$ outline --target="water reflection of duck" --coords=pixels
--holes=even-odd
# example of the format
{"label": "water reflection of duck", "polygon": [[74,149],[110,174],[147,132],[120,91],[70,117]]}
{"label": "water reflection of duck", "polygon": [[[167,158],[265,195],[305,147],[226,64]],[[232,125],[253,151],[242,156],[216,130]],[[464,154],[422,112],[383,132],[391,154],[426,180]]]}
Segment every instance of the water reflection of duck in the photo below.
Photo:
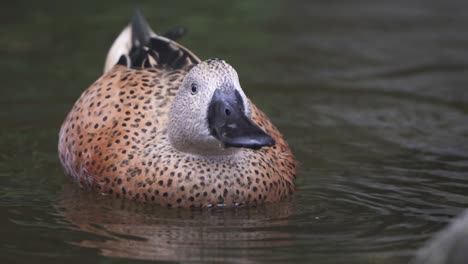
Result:
{"label": "water reflection of duck", "polygon": [[278,130],[263,113],[245,95],[240,85],[236,71],[223,60],[213,59],[201,62],[193,53],[170,39],[154,34],[140,13],[136,12],[131,24],[119,36],[109,52],[104,75],[82,94],[65,120],[60,131],[59,142],[59,155],[66,172],[82,185],[112,196],[176,207],[248,204],[279,201],[295,191],[296,164],[289,147]]}
{"label": "water reflection of duck", "polygon": [[98,249],[100,254],[106,256],[136,259],[177,261],[224,262],[248,263],[257,257],[263,257],[268,256],[273,248],[293,246],[294,241],[292,235],[283,228],[289,226],[288,217],[294,213],[293,203],[288,202],[271,205],[248,208],[237,210],[214,209],[210,210],[188,209],[166,209],[123,200],[115,200],[82,191],[69,184],[65,184],[64,189],[59,199],[57,206],[58,211],[65,221],[71,224],[80,230],[97,236],[86,235],[73,238],[71,243],[82,247]]}

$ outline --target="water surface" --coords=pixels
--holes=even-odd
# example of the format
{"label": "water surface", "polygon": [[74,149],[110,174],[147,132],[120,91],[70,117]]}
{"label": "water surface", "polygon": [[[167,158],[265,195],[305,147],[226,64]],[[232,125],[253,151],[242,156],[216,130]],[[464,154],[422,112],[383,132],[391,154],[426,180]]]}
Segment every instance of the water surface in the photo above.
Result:
{"label": "water surface", "polygon": [[2,84],[0,102],[0,260],[4,263],[137,263],[141,261],[223,262],[244,263],[268,262],[327,263],[406,263],[420,246],[468,205],[468,21],[466,1],[315,1],[246,1],[229,2],[219,1],[194,2],[172,1],[142,4],[143,10],[156,30],[163,31],[177,25],[187,26],[190,32],[181,42],[203,58],[218,57],[227,60],[238,70],[244,91],[265,111],[284,134],[301,164],[297,196],[280,204],[232,210],[212,209],[182,210],[138,205],[82,192],[63,174],[57,158],[57,134],[62,120],[82,91],[100,76],[106,51],[115,36],[127,22],[132,10],[127,1],[11,1],[0,9],[0,64]]}

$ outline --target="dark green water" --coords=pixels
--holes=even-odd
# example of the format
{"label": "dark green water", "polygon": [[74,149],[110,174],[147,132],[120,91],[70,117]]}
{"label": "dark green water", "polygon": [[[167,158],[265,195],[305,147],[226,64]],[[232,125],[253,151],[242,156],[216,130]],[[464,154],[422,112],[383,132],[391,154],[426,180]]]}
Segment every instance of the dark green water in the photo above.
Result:
{"label": "dark green water", "polygon": [[59,127],[66,114],[83,90],[100,76],[106,52],[114,38],[127,22],[133,7],[125,1],[9,1],[0,7],[0,71],[1,85],[0,110],[0,263],[136,263],[140,261],[221,262],[247,263],[266,262],[339,263],[406,263],[420,246],[468,205],[468,1],[378,1],[372,0],[348,1],[213,1],[156,1],[142,3],[143,10],[156,30],[163,31],[175,25],[187,26],[191,32],[181,42],[203,58],[218,57],[227,60],[238,70],[244,90],[271,118],[285,135],[301,163],[297,194],[294,199],[277,205],[231,210],[180,210],[139,206],[83,193],[65,177],[58,162],[56,147]]}

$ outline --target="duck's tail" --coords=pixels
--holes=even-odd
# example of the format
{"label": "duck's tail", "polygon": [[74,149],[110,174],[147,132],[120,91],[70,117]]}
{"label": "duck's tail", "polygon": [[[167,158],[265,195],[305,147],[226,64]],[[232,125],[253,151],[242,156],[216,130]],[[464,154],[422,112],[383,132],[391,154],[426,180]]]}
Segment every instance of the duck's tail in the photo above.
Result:
{"label": "duck's tail", "polygon": [[184,35],[185,31],[183,28],[176,28],[161,35],[155,33],[148,24],[140,10],[136,9],[129,25],[121,32],[112,45],[107,55],[104,68],[105,73],[116,64],[119,64],[134,68],[142,68],[159,67],[164,66],[176,69],[201,62],[199,58],[189,50],[176,42],[174,40]]}

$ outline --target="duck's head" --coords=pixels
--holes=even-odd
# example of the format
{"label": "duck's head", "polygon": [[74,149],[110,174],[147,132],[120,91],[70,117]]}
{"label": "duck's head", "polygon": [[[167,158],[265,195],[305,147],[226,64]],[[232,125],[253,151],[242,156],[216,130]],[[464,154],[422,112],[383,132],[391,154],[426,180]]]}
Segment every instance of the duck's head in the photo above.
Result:
{"label": "duck's head", "polygon": [[198,64],[187,73],[172,103],[169,115],[168,128],[169,139],[172,146],[181,151],[195,154],[208,155],[233,154],[241,148],[258,149],[265,146],[271,146],[275,144],[274,139],[257,126],[251,119],[251,112],[248,100],[240,85],[237,73],[230,65],[221,60],[211,59]]}

